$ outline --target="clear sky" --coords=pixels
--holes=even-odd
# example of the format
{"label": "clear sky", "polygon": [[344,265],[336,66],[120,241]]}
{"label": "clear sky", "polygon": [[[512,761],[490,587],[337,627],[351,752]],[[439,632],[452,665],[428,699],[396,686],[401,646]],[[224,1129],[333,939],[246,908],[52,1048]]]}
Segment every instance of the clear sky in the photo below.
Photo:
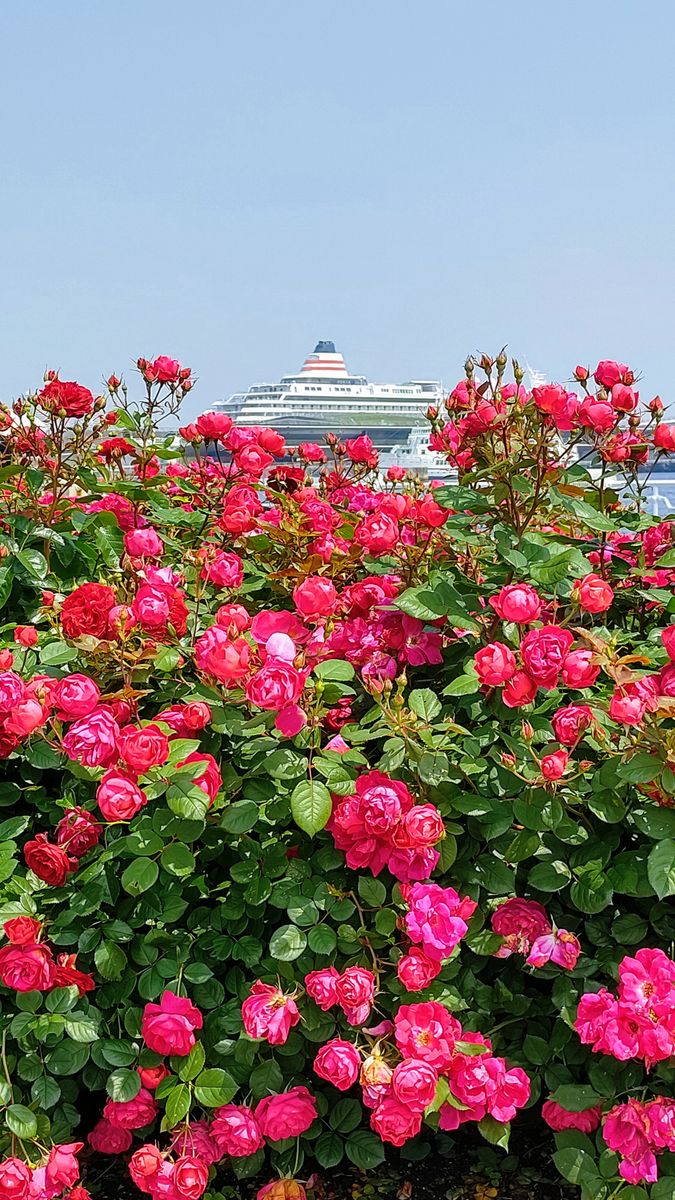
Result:
{"label": "clear sky", "polygon": [[188,414],[241,387],[297,369],[317,338],[333,338],[353,371],[384,381],[433,376],[454,383],[467,352],[503,345],[552,377],[565,377],[577,361],[617,356],[644,373],[643,390],[671,400],[675,296],[675,88],[672,65],[675,15],[673,0],[463,0],[191,0],[18,0],[1,5],[0,216],[0,396],[5,400],[38,383],[47,365],[94,388],[112,370],[128,372],[137,355],[171,354],[200,376]]}

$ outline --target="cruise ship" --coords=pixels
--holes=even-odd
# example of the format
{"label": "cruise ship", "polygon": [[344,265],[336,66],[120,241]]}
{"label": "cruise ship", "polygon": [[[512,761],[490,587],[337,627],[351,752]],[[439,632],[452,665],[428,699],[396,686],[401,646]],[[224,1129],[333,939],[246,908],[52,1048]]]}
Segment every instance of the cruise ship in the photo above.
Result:
{"label": "cruise ship", "polygon": [[381,466],[396,464],[419,470],[425,470],[441,462],[440,457],[428,451],[426,440],[429,427],[425,415],[429,406],[440,406],[444,398],[441,381],[413,380],[399,384],[372,384],[363,376],[350,373],[342,354],[337,351],[333,341],[319,341],[305,360],[299,373],[283,376],[277,384],[257,384],[218,403],[216,407],[230,415],[236,424],[243,426],[270,426],[284,434],[287,444],[295,446],[304,441],[323,444],[327,433],[334,433],[343,439],[367,434],[383,457]]}

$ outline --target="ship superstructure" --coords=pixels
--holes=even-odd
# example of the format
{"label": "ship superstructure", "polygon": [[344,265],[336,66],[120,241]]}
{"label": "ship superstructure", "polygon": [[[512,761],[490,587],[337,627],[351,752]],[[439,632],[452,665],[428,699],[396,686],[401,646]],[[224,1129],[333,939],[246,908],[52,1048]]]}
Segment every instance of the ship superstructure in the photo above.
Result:
{"label": "ship superstructure", "polygon": [[386,454],[406,445],[414,431],[429,431],[425,415],[429,406],[440,406],[443,399],[442,383],[431,380],[413,380],[399,384],[369,383],[365,376],[352,374],[332,341],[319,341],[298,374],[283,376],[277,384],[258,384],[217,404],[218,410],[227,412],[239,426],[270,426],[283,433],[288,445],[295,446],[302,442],[323,442],[327,433],[334,433],[343,439],[368,434],[377,450]]}

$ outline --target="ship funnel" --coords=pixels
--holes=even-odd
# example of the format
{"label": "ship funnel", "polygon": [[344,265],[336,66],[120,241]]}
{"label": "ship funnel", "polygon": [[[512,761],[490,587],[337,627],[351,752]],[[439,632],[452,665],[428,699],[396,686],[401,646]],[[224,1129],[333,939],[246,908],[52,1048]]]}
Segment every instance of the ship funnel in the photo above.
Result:
{"label": "ship funnel", "polygon": [[343,356],[337,352],[333,341],[324,340],[317,342],[313,353],[306,358],[301,371],[302,376],[334,378],[346,378],[349,374]]}

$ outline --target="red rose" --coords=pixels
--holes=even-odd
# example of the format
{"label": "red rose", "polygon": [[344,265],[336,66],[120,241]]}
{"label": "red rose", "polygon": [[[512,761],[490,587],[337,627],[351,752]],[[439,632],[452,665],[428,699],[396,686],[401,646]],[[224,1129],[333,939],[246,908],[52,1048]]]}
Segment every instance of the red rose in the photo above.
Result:
{"label": "red rose", "polygon": [[89,714],[97,707],[100,697],[100,691],[94,680],[83,674],[74,673],[58,681],[51,692],[51,696],[56,708],[56,718],[62,721],[73,721]]}
{"label": "red rose", "polygon": [[3,928],[6,936],[13,945],[25,946],[36,942],[41,928],[41,922],[33,917],[21,916],[9,920],[4,923]]}
{"label": "red rose", "polygon": [[24,845],[24,857],[27,865],[37,877],[52,886],[60,887],[65,883],[68,873],[74,869],[74,864],[62,846],[50,844],[45,833],[40,833]]}
{"label": "red rose", "polygon": [[56,828],[56,841],[59,846],[63,846],[70,856],[78,859],[98,844],[101,834],[101,826],[88,811],[80,807],[76,807],[67,810]]}
{"label": "red rose", "polygon": [[23,1200],[27,1197],[32,1176],[31,1170],[23,1160],[14,1157],[10,1157],[0,1162],[0,1194],[4,1200]]}
{"label": "red rose", "polygon": [[88,1135],[88,1141],[94,1151],[116,1155],[126,1152],[131,1146],[133,1139],[131,1131],[112,1124],[108,1120],[100,1119]]}
{"label": "red rose", "polygon": [[7,987],[19,992],[25,992],[34,990],[45,991],[53,986],[55,969],[51,950],[47,945],[41,943],[25,945],[7,945],[0,950],[0,981]]}
{"label": "red rose", "polygon": [[150,724],[142,727],[126,726],[121,730],[118,739],[118,746],[120,755],[129,768],[137,774],[146,774],[152,767],[162,765],[167,761],[169,754],[169,744],[166,736],[156,725]]}
{"label": "red rose", "polygon": [[116,601],[112,588],[96,583],[85,583],[73,591],[65,600],[61,609],[61,622],[63,631],[66,637],[75,639],[84,636],[92,636],[103,640],[109,637],[108,616]]}
{"label": "red rose", "polygon": [[222,786],[222,776],[215,759],[210,755],[205,753],[193,752],[180,762],[177,767],[183,766],[187,764],[203,763],[204,767],[200,774],[193,779],[193,784],[204,792],[211,804],[215,799]]}
{"label": "red rose", "polygon": [[198,1200],[205,1190],[208,1183],[208,1167],[199,1159],[193,1156],[181,1156],[175,1163],[172,1176],[173,1186],[178,1194],[186,1200]]}
{"label": "red rose", "polygon": [[218,440],[224,438],[229,432],[232,427],[232,419],[224,413],[212,412],[207,412],[202,414],[197,418],[196,425],[196,429],[200,436],[207,440]]}
{"label": "red rose", "polygon": [[45,387],[38,393],[38,404],[47,411],[62,412],[68,417],[82,417],[91,412],[94,406],[94,397],[89,389],[73,381],[62,381],[57,378],[47,383]]}
{"label": "red rose", "polygon": [[109,822],[127,821],[132,820],[147,802],[147,798],[136,782],[123,772],[113,768],[105,773],[98,786],[96,796],[98,806],[105,820]]}

